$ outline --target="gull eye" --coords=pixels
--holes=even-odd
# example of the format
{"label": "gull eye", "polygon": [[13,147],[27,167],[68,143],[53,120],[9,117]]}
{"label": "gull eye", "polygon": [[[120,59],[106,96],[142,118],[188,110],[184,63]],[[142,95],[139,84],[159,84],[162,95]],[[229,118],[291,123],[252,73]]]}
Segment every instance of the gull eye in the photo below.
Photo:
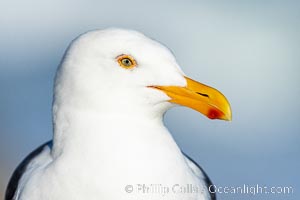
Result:
{"label": "gull eye", "polygon": [[127,67],[130,67],[132,65],[132,61],[130,59],[126,58],[125,58],[121,60],[122,64]]}
{"label": "gull eye", "polygon": [[133,57],[129,55],[125,55],[123,54],[121,55],[116,58],[120,66],[126,69],[131,69],[137,66],[137,64]]}

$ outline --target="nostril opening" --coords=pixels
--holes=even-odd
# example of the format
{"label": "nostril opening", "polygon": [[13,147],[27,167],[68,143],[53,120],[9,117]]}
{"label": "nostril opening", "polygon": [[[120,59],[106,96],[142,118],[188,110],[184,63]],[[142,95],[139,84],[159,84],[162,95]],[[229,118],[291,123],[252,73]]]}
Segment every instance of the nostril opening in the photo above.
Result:
{"label": "nostril opening", "polygon": [[198,94],[205,97],[209,98],[209,95],[203,93],[197,92],[196,93]]}

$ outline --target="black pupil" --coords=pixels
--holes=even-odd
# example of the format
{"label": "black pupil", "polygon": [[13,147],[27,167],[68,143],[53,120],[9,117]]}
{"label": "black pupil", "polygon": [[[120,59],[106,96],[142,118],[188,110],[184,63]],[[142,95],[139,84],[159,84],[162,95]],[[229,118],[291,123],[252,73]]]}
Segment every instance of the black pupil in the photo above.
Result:
{"label": "black pupil", "polygon": [[128,59],[123,59],[123,64],[127,66],[130,66],[131,65],[131,61]]}

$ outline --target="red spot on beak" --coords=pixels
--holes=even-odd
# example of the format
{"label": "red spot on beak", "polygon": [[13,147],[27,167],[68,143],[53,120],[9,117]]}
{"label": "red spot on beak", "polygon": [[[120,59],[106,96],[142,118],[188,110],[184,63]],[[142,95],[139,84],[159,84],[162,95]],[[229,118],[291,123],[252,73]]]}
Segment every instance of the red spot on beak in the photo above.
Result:
{"label": "red spot on beak", "polygon": [[210,109],[207,116],[209,119],[220,119],[222,115],[222,112],[218,111],[220,110],[214,109]]}

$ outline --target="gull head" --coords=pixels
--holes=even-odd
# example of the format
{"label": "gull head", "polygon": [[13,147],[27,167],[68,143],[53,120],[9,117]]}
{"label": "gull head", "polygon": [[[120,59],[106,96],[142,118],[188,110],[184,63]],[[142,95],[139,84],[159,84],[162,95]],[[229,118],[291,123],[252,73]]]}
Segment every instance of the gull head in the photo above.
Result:
{"label": "gull head", "polygon": [[101,30],[91,31],[81,35],[73,41],[67,50],[57,72],[55,84],[54,108],[54,113],[62,107],[90,112],[101,113],[108,115],[118,114],[119,115],[145,115],[153,117],[161,117],[166,110],[175,105],[182,105],[196,110],[211,119],[231,120],[231,111],[229,103],[224,96],[220,92],[213,88],[195,81],[187,77],[182,71],[177,63],[175,58],[168,48],[158,42],[147,37],[141,33],[132,30],[116,29],[107,29]]}

